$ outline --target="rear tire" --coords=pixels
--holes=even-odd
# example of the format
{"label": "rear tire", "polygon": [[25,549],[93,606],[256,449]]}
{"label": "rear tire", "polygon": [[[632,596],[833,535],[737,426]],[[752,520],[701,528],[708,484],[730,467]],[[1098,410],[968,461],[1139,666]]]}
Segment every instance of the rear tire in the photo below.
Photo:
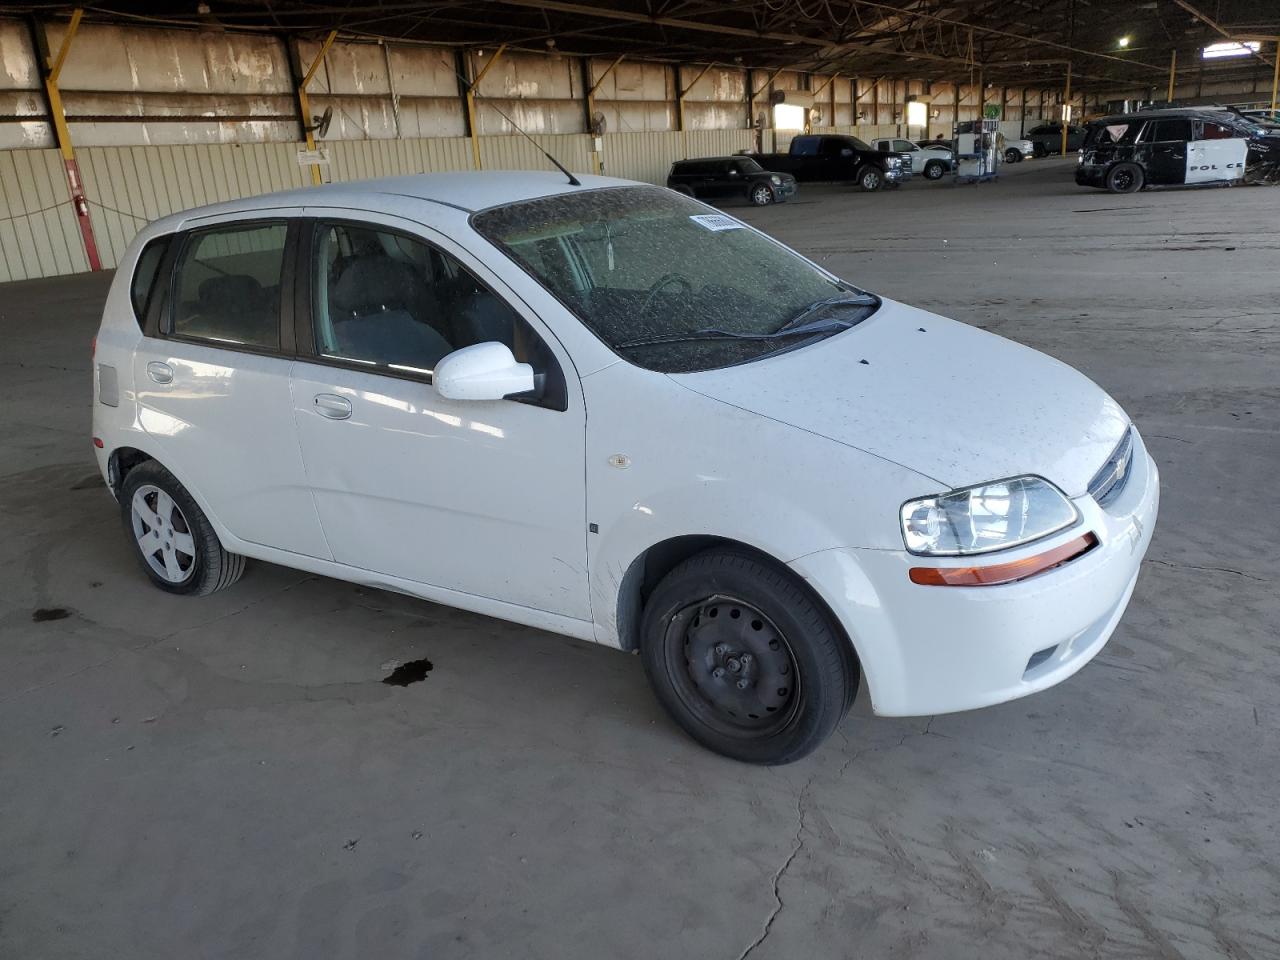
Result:
{"label": "rear tire", "polygon": [[225,551],[203,511],[177,479],[156,461],[148,461],[130,470],[121,486],[120,498],[123,523],[136,555],[153,584],[167,592],[180,595],[203,596],[228,587],[239,579],[245,568],[245,557]]}
{"label": "rear tire", "polygon": [[856,662],[846,640],[823,607],[785,570],[742,550],[711,549],[686,560],[663,578],[646,602],[641,625],[641,657],[658,701],[690,736],[713,751],[744,762],[769,765],[790,763],[810,753],[832,733],[853,703],[858,681]]}
{"label": "rear tire", "polygon": [[756,206],[765,206],[774,202],[774,194],[771,188],[766,184],[761,183],[752,187],[748,195],[752,204]]}
{"label": "rear tire", "polygon": [[865,192],[874,192],[880,189],[884,185],[885,179],[882,171],[873,166],[865,166],[857,172],[857,182],[861,190]]}
{"label": "rear tire", "polygon": [[1144,183],[1144,175],[1142,169],[1135,164],[1129,163],[1120,163],[1112,167],[1106,175],[1105,186],[1111,193],[1133,193],[1141,189]]}
{"label": "rear tire", "polygon": [[931,160],[925,166],[923,173],[924,177],[928,180],[937,180],[942,178],[945,173],[945,166],[943,162],[938,160]]}

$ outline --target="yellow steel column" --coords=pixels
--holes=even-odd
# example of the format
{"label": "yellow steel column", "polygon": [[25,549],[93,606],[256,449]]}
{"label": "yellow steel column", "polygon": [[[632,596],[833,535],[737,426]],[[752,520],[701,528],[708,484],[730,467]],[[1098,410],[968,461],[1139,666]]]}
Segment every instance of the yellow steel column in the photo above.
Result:
{"label": "yellow steel column", "polygon": [[1069,109],[1071,94],[1071,79],[1072,75],[1071,64],[1072,63],[1068,62],[1067,68],[1065,89],[1061,121],[1062,129],[1061,154],[1064,158],[1067,154],[1068,132],[1067,110]]}
{"label": "yellow steel column", "polygon": [[[620,55],[612,61],[599,78],[592,78],[590,57],[587,61],[587,79],[589,83],[586,93],[587,117],[589,125],[593,120],[595,109],[595,94],[604,81],[624,59],[625,55]],[[593,172],[598,175],[602,173],[603,169],[599,151],[593,148],[592,153]],[[588,126],[588,134],[594,138],[598,135]]]}
{"label": "yellow steel column", "polygon": [[468,83],[466,94],[466,103],[473,158],[473,165],[476,170],[482,169],[482,165],[476,109],[476,91],[479,85],[492,67],[501,57],[507,48],[507,44],[503,43],[496,50],[489,62],[484,65],[474,79]]}
{"label": "yellow steel column", "polygon": [[1175,86],[1177,62],[1177,53],[1176,48],[1171,51],[1171,57],[1167,99],[1168,102],[1172,102],[1175,94]]}
{"label": "yellow steel column", "polygon": [[677,128],[681,134],[682,151],[687,159],[688,155],[685,116],[685,99],[699,80],[710,70],[713,64],[707,63],[686,88],[682,86],[682,69],[678,63],[675,68],[675,72],[677,95]]}
{"label": "yellow steel column", "polygon": [[[308,150],[314,151],[316,147],[311,120],[312,116],[307,91],[308,86],[335,40],[338,31],[331,30],[322,43],[319,51],[298,85],[297,96],[299,107],[303,122],[304,139]],[[314,163],[310,166],[312,183],[319,186],[322,182],[319,165]]]}
{"label": "yellow steel column", "polygon": [[101,270],[101,264],[88,207],[60,92],[60,74],[81,21],[84,10],[75,8],[56,55],[50,56],[44,24],[33,17],[31,21],[32,38],[35,45],[54,137],[63,160],[73,209],[80,230],[88,264],[92,271]]}
{"label": "yellow steel column", "polygon": [[1276,38],[1276,61],[1273,74],[1273,83],[1270,107],[1274,118],[1274,114],[1277,109],[1277,95],[1280,90],[1280,37]]}

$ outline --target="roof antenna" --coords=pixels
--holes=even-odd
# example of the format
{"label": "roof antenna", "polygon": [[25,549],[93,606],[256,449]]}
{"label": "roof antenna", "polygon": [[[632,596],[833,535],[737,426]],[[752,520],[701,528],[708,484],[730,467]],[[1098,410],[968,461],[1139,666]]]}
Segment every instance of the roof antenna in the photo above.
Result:
{"label": "roof antenna", "polygon": [[566,176],[570,185],[577,186],[582,186],[581,182],[553,156],[539,145],[536,140],[522,129],[504,112],[492,103],[485,104],[497,112],[519,133],[532,144],[561,172]]}

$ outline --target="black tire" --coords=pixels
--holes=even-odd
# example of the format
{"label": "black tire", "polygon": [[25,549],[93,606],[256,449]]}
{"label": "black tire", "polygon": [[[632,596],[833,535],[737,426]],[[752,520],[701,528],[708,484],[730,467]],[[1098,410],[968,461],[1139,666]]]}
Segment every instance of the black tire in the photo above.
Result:
{"label": "black tire", "polygon": [[641,623],[641,657],[658,701],[690,736],[713,751],[744,762],[769,765],[790,763],[809,754],[833,732],[851,707],[859,682],[855,656],[829,614],[789,572],[749,553],[717,548],[692,556],[665,576],[647,600]]}
{"label": "black tire", "polygon": [[859,169],[856,176],[856,181],[863,192],[874,192],[882,188],[885,182],[884,174],[878,167],[867,165]]}
{"label": "black tire", "polygon": [[936,180],[940,179],[945,175],[946,167],[942,161],[936,160],[931,160],[926,163],[923,173],[924,177],[928,180]]}
{"label": "black tire", "polygon": [[1131,193],[1140,190],[1144,183],[1144,175],[1142,169],[1134,163],[1120,163],[1110,168],[1107,173],[1105,183],[1107,190],[1113,193]]}
{"label": "black tire", "polygon": [[1007,148],[1004,154],[1004,161],[1009,164],[1017,163],[1021,158],[1021,153],[1015,148]]}
{"label": "black tire", "polygon": [[[120,498],[123,521],[129,540],[144,570],[157,587],[172,594],[195,596],[204,596],[230,586],[239,579],[245,569],[245,557],[225,551],[203,511],[177,479],[156,461],[148,461],[129,471],[121,487]],[[150,490],[161,491],[169,497],[176,512],[170,510],[157,532],[159,548],[151,556],[155,558],[171,553],[183,577],[178,581],[167,579],[156,570],[139,542],[135,528],[134,499],[141,489],[145,499],[156,497]],[[167,525],[170,541],[185,534],[191,538],[192,548],[190,554],[174,548],[173,542],[164,543]],[[140,520],[146,533],[151,533],[144,520]]]}
{"label": "black tire", "polygon": [[748,193],[748,198],[753,205],[758,206],[765,206],[773,203],[775,199],[773,190],[768,184],[760,183],[752,186]]}

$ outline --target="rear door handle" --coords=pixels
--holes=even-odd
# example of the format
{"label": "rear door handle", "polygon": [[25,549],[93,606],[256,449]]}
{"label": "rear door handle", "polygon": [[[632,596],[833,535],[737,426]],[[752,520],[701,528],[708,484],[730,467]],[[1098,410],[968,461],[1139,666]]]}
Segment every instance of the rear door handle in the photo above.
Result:
{"label": "rear door handle", "polygon": [[343,397],[331,394],[322,394],[315,395],[313,402],[318,413],[327,418],[337,420],[344,420],[350,418],[352,411],[351,402]]}
{"label": "rear door handle", "polygon": [[149,377],[155,382],[159,384],[168,384],[173,381],[174,375],[172,368],[166,363],[158,361],[152,361],[147,363],[146,369]]}

